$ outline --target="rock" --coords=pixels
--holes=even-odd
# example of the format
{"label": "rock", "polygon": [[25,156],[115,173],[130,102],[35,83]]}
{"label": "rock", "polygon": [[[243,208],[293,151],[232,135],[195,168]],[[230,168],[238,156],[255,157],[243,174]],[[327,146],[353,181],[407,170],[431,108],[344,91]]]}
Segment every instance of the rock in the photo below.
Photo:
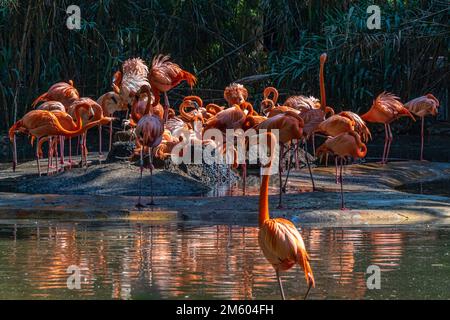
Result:
{"label": "rock", "polygon": [[132,159],[134,155],[135,143],[132,141],[119,141],[114,143],[113,144],[111,150],[108,154],[107,158],[107,162],[126,161],[131,160],[131,157]]}

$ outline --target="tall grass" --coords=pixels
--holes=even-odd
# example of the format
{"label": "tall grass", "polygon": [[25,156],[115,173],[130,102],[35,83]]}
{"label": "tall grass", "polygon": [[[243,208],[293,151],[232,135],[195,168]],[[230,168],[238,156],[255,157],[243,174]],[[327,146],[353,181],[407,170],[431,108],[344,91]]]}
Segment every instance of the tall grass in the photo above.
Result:
{"label": "tall grass", "polygon": [[[165,0],[121,1],[117,0],[81,1],[82,29],[76,32],[66,29],[66,8],[74,1],[23,0],[2,0],[0,4],[0,132],[4,130],[27,111],[33,99],[56,81],[73,79],[82,95],[95,97],[110,89],[111,76],[124,60],[133,56],[140,56],[148,61],[157,53],[168,53],[186,69],[197,74],[200,82],[193,92],[210,99],[221,99],[223,86],[238,79],[246,83],[254,97],[258,98],[264,86],[270,84],[278,85],[284,95],[295,92],[318,95],[318,56],[326,51],[330,58],[325,72],[330,105],[360,111],[365,109],[374,95],[385,89],[393,91],[405,99],[431,91],[447,102],[446,85],[449,73],[448,60],[448,15],[446,0],[420,1],[376,1],[382,9],[382,29],[373,31],[366,29],[366,7],[375,1],[276,0]],[[190,91],[185,86],[170,93],[172,102]]]}

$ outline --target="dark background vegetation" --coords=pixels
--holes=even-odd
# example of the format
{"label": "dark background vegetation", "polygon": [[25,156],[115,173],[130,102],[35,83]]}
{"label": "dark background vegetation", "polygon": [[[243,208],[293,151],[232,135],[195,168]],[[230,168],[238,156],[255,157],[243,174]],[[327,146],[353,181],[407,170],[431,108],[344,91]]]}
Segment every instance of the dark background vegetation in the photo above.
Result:
{"label": "dark background vegetation", "polygon": [[[112,75],[126,58],[139,56],[148,61],[157,53],[170,53],[174,60],[187,70],[197,74],[200,83],[192,91],[209,101],[222,102],[223,88],[232,81],[239,81],[248,86],[252,101],[260,99],[262,89],[268,85],[275,85],[281,90],[283,101],[287,94],[297,93],[319,95],[318,67],[320,54],[327,51],[329,59],[326,69],[326,82],[329,104],[339,110],[343,108],[362,113],[369,107],[374,96],[384,90],[393,91],[405,101],[432,91],[441,101],[443,118],[447,115],[449,65],[448,60],[449,43],[448,0],[419,1],[407,0],[360,1],[294,0],[175,0],[131,1],[112,0],[94,1],[0,0],[0,132],[5,130],[28,110],[33,99],[56,81],[72,79],[82,95],[96,97],[109,90]],[[66,9],[71,3],[81,6],[82,28],[79,32],[66,29]],[[382,12],[381,30],[368,30],[366,7],[372,4],[380,5]],[[169,94],[173,103],[191,91],[184,85]]]}

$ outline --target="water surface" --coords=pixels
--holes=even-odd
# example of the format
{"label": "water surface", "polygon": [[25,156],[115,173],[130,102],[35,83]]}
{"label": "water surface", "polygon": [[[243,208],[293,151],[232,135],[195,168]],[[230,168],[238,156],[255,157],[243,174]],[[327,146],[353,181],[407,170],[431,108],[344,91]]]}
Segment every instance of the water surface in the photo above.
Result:
{"label": "water surface", "polygon": [[[258,246],[256,226],[179,223],[158,224],[135,222],[41,221],[37,222],[23,221],[0,221],[0,299],[158,299],[162,298],[193,299],[279,299],[279,292],[273,269],[264,258]],[[316,288],[309,294],[312,299],[450,299],[450,226],[342,228],[312,226],[306,226],[301,230],[311,257],[311,262],[316,280]],[[304,295],[306,285],[301,271],[297,268],[282,275],[287,298],[298,299]],[[381,269],[381,290],[368,290],[366,284],[368,265],[378,265]],[[80,266],[81,272],[81,288],[72,290],[67,289],[67,268],[72,265]]]}

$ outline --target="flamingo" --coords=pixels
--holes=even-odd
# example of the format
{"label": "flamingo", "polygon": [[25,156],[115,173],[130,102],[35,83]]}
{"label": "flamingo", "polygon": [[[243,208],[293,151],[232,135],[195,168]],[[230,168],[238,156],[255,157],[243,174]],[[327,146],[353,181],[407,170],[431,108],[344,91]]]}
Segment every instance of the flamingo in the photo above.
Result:
{"label": "flamingo", "polygon": [[[327,54],[323,53],[320,57],[319,83],[320,85],[320,108],[318,108],[319,105],[317,101],[311,98],[309,103],[305,103],[301,106],[299,106],[299,110],[301,111],[300,116],[304,119],[305,123],[304,131],[309,135],[313,135],[316,128],[321,122],[325,120],[326,115],[329,114],[333,115],[334,111],[332,108],[327,106],[326,99],[324,77],[324,66],[327,59]],[[313,147],[314,145],[314,138],[313,140]]]}
{"label": "flamingo", "polygon": [[[58,136],[73,137],[82,134],[91,128],[99,124],[105,124],[112,120],[111,118],[101,116],[96,118],[96,120],[89,123],[84,126],[79,110],[82,108],[88,108],[90,105],[86,104],[80,104],[78,108],[75,108],[76,122],[72,123],[72,128],[77,128],[74,130],[69,130],[63,127],[55,113],[45,110],[32,110],[26,114],[9,129],[9,136],[10,140],[13,144],[13,170],[15,170],[17,163],[16,143],[15,134],[17,131],[31,135],[39,139],[45,136]],[[39,158],[37,158],[38,164],[38,172],[40,172]],[[39,157],[38,152],[36,152],[36,156]]]}
{"label": "flamingo", "polygon": [[424,139],[424,117],[428,115],[436,116],[438,112],[439,100],[433,95],[431,93],[414,99],[406,103],[405,106],[411,113],[421,118],[421,142],[420,157],[420,161],[424,161],[423,155]]}
{"label": "flamingo", "polygon": [[248,92],[246,88],[241,84],[235,83],[231,84],[225,88],[224,93],[224,98],[227,102],[230,107],[234,105],[239,105],[246,101],[248,97]]}
{"label": "flamingo", "polygon": [[211,118],[205,123],[204,130],[205,131],[212,128],[218,129],[225,133],[227,129],[238,129],[242,127],[248,114],[253,114],[253,107],[248,103],[243,103],[240,105],[236,104],[232,107],[221,111]]}
{"label": "flamingo", "polygon": [[345,157],[352,156],[355,160],[361,158],[365,157],[367,151],[367,147],[361,140],[360,136],[354,131],[350,131],[339,134],[335,137],[330,137],[317,149],[316,154],[318,156],[322,156],[323,154],[332,153],[339,158],[340,162],[340,175],[341,197],[341,210],[346,210],[344,203],[343,186],[343,179],[342,175],[343,167],[343,162]]}
{"label": "flamingo", "polygon": [[[47,101],[37,107],[36,109],[39,110],[46,110],[52,112],[56,114],[59,114],[59,112],[65,113],[66,109],[62,103],[58,101]],[[61,165],[65,164],[64,163],[64,137],[60,136],[60,145]],[[51,154],[53,150],[51,147],[54,144],[50,142],[49,146],[48,165],[48,169],[50,166],[50,161],[52,157]],[[39,142],[38,140],[37,147],[38,147]]]}
{"label": "flamingo", "polygon": [[[262,175],[262,180],[260,188],[259,209],[259,227],[258,238],[260,247],[265,257],[274,268],[278,282],[282,299],[285,300],[285,296],[280,275],[280,272],[290,270],[296,263],[303,269],[308,289],[304,297],[306,299],[311,287],[315,287],[315,282],[309,256],[306,249],[302,236],[292,222],[283,218],[270,218],[269,211],[268,186],[269,182],[269,175]],[[272,147],[277,142],[273,134],[269,132]]]}
{"label": "flamingo", "polygon": [[390,124],[401,117],[408,116],[415,122],[415,119],[408,109],[404,107],[397,96],[387,92],[383,92],[377,96],[368,112],[367,112],[360,117],[366,122],[379,123],[384,124],[385,130],[385,141],[381,163],[385,165],[388,161],[391,144],[393,139],[393,135],[391,129]]}
{"label": "flamingo", "polygon": [[283,148],[284,144],[289,143],[293,140],[300,140],[303,136],[303,128],[304,124],[303,120],[300,116],[295,113],[291,111],[286,111],[285,113],[279,114],[275,116],[271,117],[254,127],[257,130],[265,129],[270,132],[272,130],[278,130],[279,134],[280,150],[279,173],[279,202],[278,207],[282,209],[282,181],[281,170],[283,154]]}
{"label": "flamingo", "polygon": [[[113,91],[111,91],[104,94],[97,99],[97,103],[102,107],[103,114],[107,116],[112,117],[116,111],[127,111],[128,109],[127,104],[123,103],[120,98],[119,94]],[[112,122],[110,122],[109,131],[109,151],[111,151],[112,143],[112,133],[113,129],[112,126]],[[99,129],[100,145],[101,143],[101,131],[102,127],[99,125]],[[101,145],[100,148],[101,150]]]}
{"label": "flamingo", "polygon": [[[143,116],[136,125],[136,136],[140,146],[140,170],[139,193],[139,198],[136,207],[141,208],[145,206],[141,203],[142,189],[143,161],[143,152],[144,146],[148,148],[149,161],[151,189],[151,201],[148,205],[154,205],[152,178],[153,173],[152,154],[153,148],[157,147],[161,142],[163,138],[164,128],[164,120],[152,113],[152,107],[151,100],[148,98],[146,109]],[[145,84],[140,90],[139,94],[144,92],[151,96],[151,87]],[[166,115],[162,118],[165,119]]]}
{"label": "flamingo", "polygon": [[[170,61],[170,55],[158,55],[153,59],[151,68],[148,74],[148,81],[149,81],[155,97],[155,104],[159,103],[160,97],[160,93],[163,92],[165,100],[165,116],[167,117],[168,113],[166,109],[170,108],[168,99],[167,92],[178,85],[183,81],[186,81],[192,89],[197,80],[194,75],[184,70],[177,64]],[[168,119],[164,118],[164,122]]]}
{"label": "flamingo", "polygon": [[59,82],[52,85],[47,92],[44,93],[34,100],[31,106],[35,107],[39,102],[50,101],[59,101],[63,104],[65,108],[69,107],[72,103],[80,98],[80,96],[77,90],[74,86],[72,79],[67,82]]}
{"label": "flamingo", "polygon": [[283,105],[284,105],[297,110],[308,109],[319,109],[321,108],[321,104],[319,100],[313,96],[309,96],[309,97],[302,95],[294,95],[296,96],[291,96],[287,98]]}

